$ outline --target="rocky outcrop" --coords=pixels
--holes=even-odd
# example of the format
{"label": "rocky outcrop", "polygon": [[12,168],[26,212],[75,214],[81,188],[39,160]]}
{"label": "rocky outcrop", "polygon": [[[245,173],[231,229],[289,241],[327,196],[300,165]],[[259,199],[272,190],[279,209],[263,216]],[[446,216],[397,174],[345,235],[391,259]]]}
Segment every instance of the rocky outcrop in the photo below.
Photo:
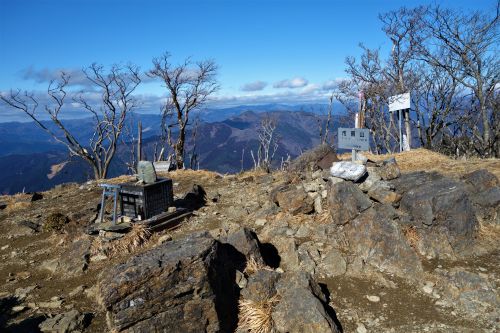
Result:
{"label": "rocky outcrop", "polygon": [[[409,224],[413,225],[420,233],[421,238],[428,237],[425,235],[442,234],[447,240],[455,252],[459,253],[468,248],[472,241],[477,229],[478,225],[474,208],[464,185],[461,183],[444,176],[435,175],[425,175],[423,179],[432,179],[432,181],[419,180],[419,186],[414,186],[415,178],[420,175],[409,174],[408,176],[404,175],[395,184],[396,189],[403,192],[400,204],[401,209],[409,218]],[[436,244],[438,247],[442,244]]]}
{"label": "rocky outcrop", "polygon": [[296,159],[291,162],[290,165],[289,170],[295,172],[315,171],[319,169],[326,170],[331,167],[333,162],[340,161],[337,157],[333,148],[328,145],[324,144],[316,147],[312,149],[305,152]]}
{"label": "rocky outcrop", "polygon": [[462,177],[465,183],[471,199],[476,209],[477,216],[483,223],[490,224],[500,225],[500,191],[499,182],[496,176],[485,169],[481,169],[468,174]]}
{"label": "rocky outcrop", "polygon": [[232,264],[235,254],[223,244],[215,240],[206,233],[190,235],[186,238],[165,243],[149,251],[133,257],[126,262],[103,272],[98,287],[98,298],[106,310],[109,329],[121,332],[148,332],[154,331],[175,332],[228,332],[235,329],[237,317],[237,288],[235,284],[235,270]]}
{"label": "rocky outcrop", "polygon": [[49,318],[42,322],[39,326],[41,332],[58,333],[74,333],[81,332],[85,327],[88,323],[89,315],[79,313],[77,310],[72,310],[65,313],[58,314],[51,318]]}
{"label": "rocky outcrop", "polygon": [[362,212],[372,206],[371,200],[352,182],[343,181],[329,185],[328,191],[327,199],[330,213],[334,223],[339,224],[346,224]]}
{"label": "rocky outcrop", "polygon": [[335,322],[334,313],[333,309],[327,307],[328,301],[325,296],[320,287],[310,276],[304,273],[285,273],[276,286],[277,292],[280,296],[280,300],[272,312],[272,317],[278,332],[299,333],[313,333],[340,332],[339,328]]}
{"label": "rocky outcrop", "polygon": [[[349,248],[355,256],[356,260],[352,267],[355,270],[361,270],[375,268],[379,271],[382,271],[405,277],[413,277],[422,272],[421,262],[405,237],[399,225],[395,220],[396,216],[395,211],[391,206],[378,204],[373,208],[368,209],[348,224],[345,231],[347,239],[349,243]],[[366,265],[371,267],[363,267]]]}
{"label": "rocky outcrop", "polygon": [[88,236],[83,236],[83,237],[72,242],[67,249],[64,256],[54,259],[49,259],[42,262],[39,268],[43,270],[47,270],[53,273],[57,273],[69,277],[77,276],[87,270],[89,262],[92,242],[92,238]]}

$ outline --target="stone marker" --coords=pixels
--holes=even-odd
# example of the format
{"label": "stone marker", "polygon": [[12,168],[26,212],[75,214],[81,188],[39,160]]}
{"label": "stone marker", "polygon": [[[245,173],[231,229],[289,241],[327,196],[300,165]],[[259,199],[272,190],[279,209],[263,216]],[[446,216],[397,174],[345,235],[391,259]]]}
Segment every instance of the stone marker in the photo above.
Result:
{"label": "stone marker", "polygon": [[364,165],[360,165],[356,163],[345,161],[335,162],[330,169],[330,174],[335,177],[341,178],[347,180],[357,181],[363,176],[364,176],[366,172],[366,168]]}
{"label": "stone marker", "polygon": [[138,173],[137,178],[138,176],[139,181],[143,181],[146,184],[152,184],[156,182],[157,178],[156,174],[155,169],[152,162],[146,161],[139,161],[138,166]]}

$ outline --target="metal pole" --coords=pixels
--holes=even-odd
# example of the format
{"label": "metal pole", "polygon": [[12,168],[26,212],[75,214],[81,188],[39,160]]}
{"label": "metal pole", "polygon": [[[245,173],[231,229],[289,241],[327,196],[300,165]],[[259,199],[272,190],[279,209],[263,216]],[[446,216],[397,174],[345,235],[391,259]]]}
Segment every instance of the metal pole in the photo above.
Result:
{"label": "metal pole", "polygon": [[[352,149],[352,162],[355,162],[357,159],[357,151],[354,149]],[[356,113],[355,116],[355,128],[359,128],[359,113]]]}
{"label": "metal pole", "polygon": [[142,124],[140,120],[138,123],[138,133],[137,152],[137,162],[141,161],[142,159]]}
{"label": "metal pole", "polygon": [[399,138],[400,152],[404,151],[403,150],[403,145],[402,128],[402,110],[398,110],[399,114]]}
{"label": "metal pole", "polygon": [[105,206],[105,200],[106,190],[107,189],[103,188],[103,191],[101,203],[100,218],[100,223],[103,223],[103,219]]}
{"label": "metal pole", "polygon": [[113,216],[113,225],[116,225],[117,206],[118,192],[118,188],[115,188],[114,191],[114,199]]}

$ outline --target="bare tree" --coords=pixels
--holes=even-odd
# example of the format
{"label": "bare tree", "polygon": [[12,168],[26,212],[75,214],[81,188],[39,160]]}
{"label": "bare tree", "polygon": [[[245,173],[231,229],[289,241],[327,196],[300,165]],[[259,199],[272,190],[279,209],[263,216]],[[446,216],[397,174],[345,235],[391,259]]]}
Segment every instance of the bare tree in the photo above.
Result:
{"label": "bare tree", "polygon": [[329,101],[327,108],[326,123],[325,121],[324,129],[320,118],[318,121],[320,122],[319,127],[320,144],[327,144],[329,141],[329,134],[330,128],[333,109],[334,93],[332,93],[329,97],[328,101]]}
{"label": "bare tree", "polygon": [[210,95],[217,91],[219,87],[216,78],[217,70],[217,66],[213,60],[206,60],[193,63],[189,57],[181,65],[173,65],[170,60],[171,55],[167,52],[161,56],[153,59],[153,67],[147,74],[151,77],[155,77],[160,79],[164,82],[168,92],[168,99],[163,108],[163,113],[174,115],[176,120],[175,124],[171,124],[169,128],[175,126],[177,130],[175,143],[172,144],[175,155],[176,165],[179,170],[185,167],[184,159],[186,136],[186,131],[190,120],[189,116],[192,111],[198,109],[207,102]]}
{"label": "bare tree", "polygon": [[423,60],[447,73],[473,94],[472,113],[478,113],[479,119],[471,114],[470,120],[477,119],[478,122],[469,124],[476,143],[474,148],[481,156],[500,156],[498,140],[500,132],[500,126],[493,101],[498,97],[498,89],[500,74],[500,61],[497,50],[499,37],[498,25],[500,2],[497,2],[495,10],[490,14],[485,14],[478,12],[469,14],[445,9],[438,6],[430,9],[426,22],[426,29],[429,36],[428,43],[422,45],[419,50]]}
{"label": "bare tree", "polygon": [[[411,9],[403,8],[398,10],[389,12],[379,15],[379,18],[383,24],[382,29],[392,42],[392,49],[390,59],[384,69],[384,73],[390,86],[389,89],[395,94],[399,94],[404,93],[414,88],[414,83],[410,82],[412,77],[413,67],[416,49],[417,45],[421,43],[424,37],[421,32],[423,28],[423,18],[426,11],[426,7],[419,7]],[[410,114],[409,110],[405,110],[403,114],[408,145],[411,147],[412,133],[410,121]]]}
{"label": "bare tree", "polygon": [[31,93],[11,90],[8,96],[0,96],[1,100],[8,105],[25,113],[42,129],[50,135],[56,141],[66,146],[72,156],[78,156],[86,161],[92,167],[95,179],[102,179],[107,176],[108,170],[117,148],[118,141],[124,127],[126,116],[136,105],[136,101],[132,94],[140,82],[139,71],[136,66],[129,65],[124,68],[117,65],[112,66],[108,73],[101,65],[93,64],[83,71],[100,95],[100,101],[96,104],[88,100],[82,92],[74,101],[79,103],[92,115],[94,132],[89,144],[85,145],[79,142],[74,133],[71,133],[63,123],[60,114],[65,104],[68,93],[67,88],[70,78],[66,73],[62,72],[59,80],[50,82],[47,91],[50,102],[43,106],[45,111],[57,130],[52,129],[42,121],[36,112],[39,105],[37,98]]}
{"label": "bare tree", "polygon": [[254,161],[254,168],[261,168],[269,172],[271,167],[272,162],[276,152],[279,146],[279,138],[275,132],[277,124],[276,120],[268,115],[266,115],[262,120],[258,132],[259,146],[257,154],[257,161],[255,158],[251,150],[251,155]]}

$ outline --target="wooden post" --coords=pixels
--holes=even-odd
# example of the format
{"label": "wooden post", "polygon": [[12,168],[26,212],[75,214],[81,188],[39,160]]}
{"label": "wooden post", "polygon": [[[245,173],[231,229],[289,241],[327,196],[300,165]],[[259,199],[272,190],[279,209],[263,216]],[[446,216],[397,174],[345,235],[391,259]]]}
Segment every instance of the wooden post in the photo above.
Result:
{"label": "wooden post", "polygon": [[138,133],[137,152],[137,163],[142,160],[142,124],[140,120],[138,123]]}

